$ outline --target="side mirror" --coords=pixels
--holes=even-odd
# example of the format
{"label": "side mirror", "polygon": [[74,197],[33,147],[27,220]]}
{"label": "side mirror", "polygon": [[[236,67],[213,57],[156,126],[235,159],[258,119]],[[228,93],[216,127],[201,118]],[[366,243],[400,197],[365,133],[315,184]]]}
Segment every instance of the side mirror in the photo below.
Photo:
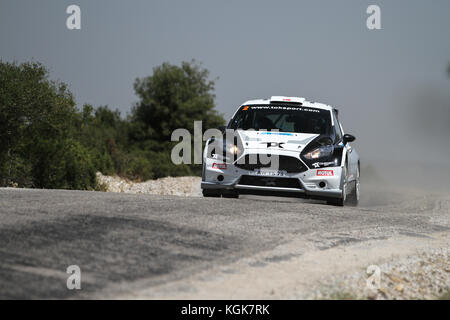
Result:
{"label": "side mirror", "polygon": [[343,143],[346,144],[349,142],[352,142],[356,140],[356,137],[350,134],[345,134],[343,138]]}

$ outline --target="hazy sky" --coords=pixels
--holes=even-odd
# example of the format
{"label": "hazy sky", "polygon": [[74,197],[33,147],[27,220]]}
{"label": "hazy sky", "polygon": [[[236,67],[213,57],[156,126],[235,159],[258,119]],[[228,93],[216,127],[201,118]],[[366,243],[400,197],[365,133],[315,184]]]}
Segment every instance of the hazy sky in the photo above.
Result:
{"label": "hazy sky", "polygon": [[[361,152],[370,155],[377,143],[385,143],[389,135],[406,136],[402,125],[396,126],[395,116],[402,115],[418,88],[432,87],[445,93],[450,86],[445,70],[450,58],[450,0],[418,1],[407,0],[375,1],[356,0],[302,1],[241,1],[103,0],[76,1],[48,0],[0,0],[0,56],[2,60],[23,62],[33,59],[49,67],[52,79],[59,79],[69,84],[78,104],[108,105],[127,113],[136,100],[132,86],[135,78],[150,75],[153,68],[166,61],[177,65],[184,60],[196,59],[211,71],[211,78],[219,77],[216,87],[218,109],[228,118],[240,103],[248,99],[269,97],[273,95],[295,95],[334,105],[340,108],[342,121],[347,130],[357,135]],[[82,13],[82,30],[72,32],[66,28],[66,7],[71,4],[80,5]],[[371,3],[381,6],[382,30],[369,31],[366,27],[366,9]]]}

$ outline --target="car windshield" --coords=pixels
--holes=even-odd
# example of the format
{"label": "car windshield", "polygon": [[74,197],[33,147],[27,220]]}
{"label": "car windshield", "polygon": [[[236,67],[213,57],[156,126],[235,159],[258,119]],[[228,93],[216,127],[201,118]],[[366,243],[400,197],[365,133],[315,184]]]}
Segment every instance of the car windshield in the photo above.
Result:
{"label": "car windshield", "polygon": [[253,105],[241,107],[227,127],[235,130],[239,129],[246,130],[252,129],[257,130],[277,130],[281,132],[293,132],[319,134],[329,134],[331,130],[331,120],[330,111],[313,108],[297,106],[271,105]]}

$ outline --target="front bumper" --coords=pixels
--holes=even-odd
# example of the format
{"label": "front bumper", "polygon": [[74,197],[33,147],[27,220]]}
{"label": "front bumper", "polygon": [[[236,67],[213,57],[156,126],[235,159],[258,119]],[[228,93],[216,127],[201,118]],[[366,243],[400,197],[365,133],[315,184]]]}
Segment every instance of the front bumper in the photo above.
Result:
{"label": "front bumper", "polygon": [[[213,168],[213,163],[218,161],[208,158],[204,160],[203,180],[200,187],[203,189],[212,189],[228,191],[236,191],[241,194],[269,195],[319,199],[338,198],[342,197],[341,183],[342,167],[332,167],[312,169],[299,173],[287,173],[280,177],[275,177],[281,179],[285,178],[297,179],[299,183],[299,187],[294,188],[290,187],[251,185],[241,182],[244,176],[267,178],[271,176],[255,174],[255,172],[242,169],[237,167],[232,164],[227,164],[227,169],[221,169]],[[327,176],[321,175],[324,171],[333,175]]]}

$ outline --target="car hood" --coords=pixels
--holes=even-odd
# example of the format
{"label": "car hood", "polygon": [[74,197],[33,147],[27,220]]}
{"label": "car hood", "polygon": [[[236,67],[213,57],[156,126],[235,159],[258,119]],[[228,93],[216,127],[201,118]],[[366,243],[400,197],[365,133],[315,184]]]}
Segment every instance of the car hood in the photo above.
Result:
{"label": "car hood", "polygon": [[301,151],[308,144],[317,137],[320,135],[318,134],[298,133],[266,131],[251,131],[237,130],[238,134],[242,142],[242,144],[246,150],[250,149],[267,152],[269,150]]}

